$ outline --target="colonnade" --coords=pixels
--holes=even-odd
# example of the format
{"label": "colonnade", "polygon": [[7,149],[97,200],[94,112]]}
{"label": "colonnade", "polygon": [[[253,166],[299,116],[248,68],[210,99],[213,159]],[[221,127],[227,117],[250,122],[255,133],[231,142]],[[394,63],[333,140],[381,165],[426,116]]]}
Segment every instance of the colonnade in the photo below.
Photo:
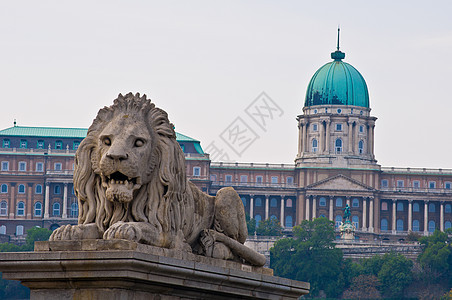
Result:
{"label": "colonnade", "polygon": [[[270,198],[273,197],[280,197],[280,210],[279,214],[280,214],[279,219],[282,227],[285,227],[285,212],[286,200],[290,200],[289,199],[285,199],[288,195],[272,195],[266,194],[265,196],[264,194],[265,200],[265,205],[264,203],[265,211],[265,219],[266,221],[269,217],[270,209]],[[254,201],[256,197],[256,195],[252,194],[249,195],[250,199],[250,208],[249,212],[250,218],[254,218],[255,217],[254,210],[255,205]],[[293,204],[292,203],[292,207],[295,212],[295,208]],[[258,195],[261,197],[263,196]]]}

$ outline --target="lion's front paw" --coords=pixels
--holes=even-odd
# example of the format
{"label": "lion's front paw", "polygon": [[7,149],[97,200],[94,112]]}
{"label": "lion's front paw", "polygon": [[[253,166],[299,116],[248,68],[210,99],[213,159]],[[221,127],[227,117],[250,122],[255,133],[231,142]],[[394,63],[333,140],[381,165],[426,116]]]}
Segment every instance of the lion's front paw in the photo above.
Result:
{"label": "lion's front paw", "polygon": [[68,240],[81,240],[83,237],[82,227],[81,229],[80,226],[76,225],[64,225],[54,230],[49,239],[49,241]]}
{"label": "lion's front paw", "polygon": [[103,239],[124,239],[134,241],[139,243],[142,238],[142,230],[134,223],[120,222],[114,223],[111,227],[106,230],[103,236]]}

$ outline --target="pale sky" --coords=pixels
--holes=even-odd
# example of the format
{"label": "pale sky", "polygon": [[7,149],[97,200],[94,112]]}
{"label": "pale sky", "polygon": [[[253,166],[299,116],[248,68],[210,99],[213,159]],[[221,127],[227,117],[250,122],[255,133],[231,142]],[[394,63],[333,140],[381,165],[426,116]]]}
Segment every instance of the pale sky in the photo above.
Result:
{"label": "pale sky", "polygon": [[[205,150],[212,141],[227,153],[232,161],[247,162],[293,163],[297,150],[297,115],[301,114],[308,82],[317,69],[331,60],[330,53],[335,50],[337,26],[341,26],[341,50],[347,54],[345,60],[361,72],[368,84],[372,114],[378,118],[375,130],[375,155],[381,166],[451,168],[452,138],[452,100],[450,96],[452,64],[452,1],[233,1],[0,1],[0,77],[2,97],[1,129],[11,127],[15,118],[20,126],[89,127],[99,108],[111,104],[119,93],[138,92],[147,94],[157,106],[166,110],[177,131],[199,140]],[[259,137],[238,155],[227,146],[220,136],[239,117]],[[266,124],[265,132],[244,111],[262,92],[266,93],[282,111]]]}

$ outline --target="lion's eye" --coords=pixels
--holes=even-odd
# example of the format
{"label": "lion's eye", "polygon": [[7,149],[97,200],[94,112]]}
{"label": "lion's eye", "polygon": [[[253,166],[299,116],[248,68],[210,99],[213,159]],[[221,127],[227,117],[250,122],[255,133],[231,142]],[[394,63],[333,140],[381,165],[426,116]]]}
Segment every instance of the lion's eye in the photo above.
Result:
{"label": "lion's eye", "polygon": [[137,139],[135,142],[135,146],[138,147],[142,147],[144,145],[144,141],[140,139]]}
{"label": "lion's eye", "polygon": [[112,145],[111,144],[111,140],[107,137],[103,139],[103,143],[108,146]]}

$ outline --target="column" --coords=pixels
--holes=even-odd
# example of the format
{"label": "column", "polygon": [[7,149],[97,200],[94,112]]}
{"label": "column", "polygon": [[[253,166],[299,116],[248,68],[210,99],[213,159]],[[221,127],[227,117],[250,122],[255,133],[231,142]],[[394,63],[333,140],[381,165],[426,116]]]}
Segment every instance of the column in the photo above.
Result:
{"label": "column", "polygon": [[354,136],[354,152],[357,154],[359,154],[358,146],[359,140],[359,124],[357,123],[355,123],[354,134],[353,132]]}
{"label": "column", "polygon": [[412,204],[413,200],[408,200],[408,232],[412,231]]}
{"label": "column", "polygon": [[250,196],[250,218],[254,218],[254,196],[252,193]]}
{"label": "column", "polygon": [[374,155],[374,128],[375,124],[373,123],[371,124],[369,124],[369,134],[368,138],[369,144],[369,154]]}
{"label": "column", "polygon": [[67,183],[64,183],[63,201],[63,207],[62,218],[67,218]]}
{"label": "column", "polygon": [[307,137],[307,123],[304,123],[302,124],[303,128],[303,150],[301,151],[306,152],[308,142]]}
{"label": "column", "polygon": [[350,196],[346,196],[346,203],[350,208],[351,204],[350,199],[351,197]]}
{"label": "column", "polygon": [[424,235],[428,235],[428,200],[424,200]]}
{"label": "column", "polygon": [[316,200],[317,196],[313,196],[312,214],[312,219],[313,221],[316,217],[316,202],[317,202]]}
{"label": "column", "polygon": [[362,229],[363,231],[367,231],[367,199],[365,198],[363,198],[362,205],[363,209],[362,220]]}
{"label": "column", "polygon": [[373,197],[370,198],[369,211],[369,232],[374,232],[374,201]]}
{"label": "column", "polygon": [[333,221],[334,213],[333,198],[331,195],[329,198],[329,220],[332,221]]}
{"label": "column", "polygon": [[49,201],[50,189],[49,184],[50,183],[46,182],[45,192],[45,196],[44,213],[44,219],[49,218]]}
{"label": "column", "polygon": [[304,140],[303,139],[303,127],[301,123],[300,122],[298,126],[299,130],[299,134],[298,149],[298,157],[301,157],[301,155],[303,147]]}
{"label": "column", "polygon": [[310,220],[309,217],[309,208],[310,196],[306,196],[305,202],[306,200],[305,218],[306,220]]}
{"label": "column", "polygon": [[319,123],[319,128],[320,133],[319,140],[319,152],[320,154],[324,153],[324,137],[325,133],[323,121],[321,120]]}
{"label": "column", "polygon": [[17,206],[16,199],[16,183],[11,183],[11,200],[8,206],[9,206],[9,214],[10,218],[14,219],[15,218],[15,214]]}
{"label": "column", "polygon": [[330,122],[331,124],[330,120],[327,120],[326,123],[326,128],[325,145],[325,151],[328,155],[330,152]]}
{"label": "column", "polygon": [[269,195],[265,195],[265,219],[266,221],[269,217]]}
{"label": "column", "polygon": [[394,199],[393,198],[392,205],[392,233],[395,234],[396,232],[396,203],[397,205],[396,201],[398,200]]}
{"label": "column", "polygon": [[280,216],[280,222],[282,227],[286,227],[284,226],[285,222],[285,218],[284,220],[285,217],[284,212],[285,206],[284,199],[284,195],[282,195],[281,198]]}
{"label": "column", "polygon": [[440,204],[440,231],[443,232],[444,232],[444,201],[441,201]]}
{"label": "column", "polygon": [[353,153],[353,123],[352,121],[348,121],[348,142],[349,140],[348,147],[348,151],[349,153]]}

